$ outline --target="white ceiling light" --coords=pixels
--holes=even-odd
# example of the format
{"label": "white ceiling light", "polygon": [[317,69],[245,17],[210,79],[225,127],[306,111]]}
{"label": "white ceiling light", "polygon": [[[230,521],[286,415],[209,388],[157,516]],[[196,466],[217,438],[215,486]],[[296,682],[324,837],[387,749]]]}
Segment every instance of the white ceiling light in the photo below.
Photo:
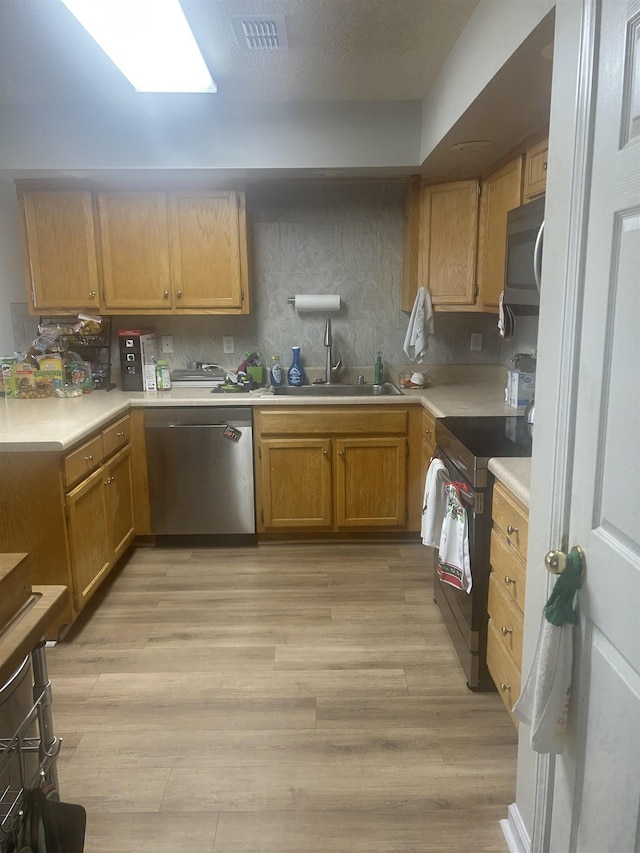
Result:
{"label": "white ceiling light", "polygon": [[136,89],[140,92],[213,92],[217,90],[187,22],[178,0],[75,0],[61,0]]}

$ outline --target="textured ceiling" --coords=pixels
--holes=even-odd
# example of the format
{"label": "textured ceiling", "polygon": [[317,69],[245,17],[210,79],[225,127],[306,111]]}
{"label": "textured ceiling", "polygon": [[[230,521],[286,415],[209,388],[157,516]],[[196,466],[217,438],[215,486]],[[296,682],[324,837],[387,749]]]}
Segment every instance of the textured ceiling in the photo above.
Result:
{"label": "textured ceiling", "polygon": [[[264,102],[421,100],[475,7],[477,0],[183,0],[182,5],[219,89],[217,95],[208,95],[221,103]],[[136,96],[125,80],[59,0],[0,0],[0,104],[25,104],[126,101]],[[252,52],[239,48],[234,34],[230,16],[284,15],[290,49],[278,52]]]}

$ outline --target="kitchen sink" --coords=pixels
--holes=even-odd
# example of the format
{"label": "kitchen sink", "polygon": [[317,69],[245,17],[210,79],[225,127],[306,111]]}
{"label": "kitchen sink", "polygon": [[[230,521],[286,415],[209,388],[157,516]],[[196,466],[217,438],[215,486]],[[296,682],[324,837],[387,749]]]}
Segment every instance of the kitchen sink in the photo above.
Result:
{"label": "kitchen sink", "polygon": [[354,384],[317,384],[301,386],[278,386],[273,388],[273,393],[278,396],[305,397],[347,397],[351,396],[364,397],[381,396],[402,395],[402,391],[392,383],[387,382],[381,385],[367,384],[362,385]]}

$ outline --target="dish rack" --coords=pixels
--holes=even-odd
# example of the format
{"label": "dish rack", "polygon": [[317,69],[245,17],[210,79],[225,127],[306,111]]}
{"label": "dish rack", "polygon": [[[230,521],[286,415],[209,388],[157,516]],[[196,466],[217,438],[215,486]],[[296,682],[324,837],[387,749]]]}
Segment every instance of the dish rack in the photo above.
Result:
{"label": "dish rack", "polygon": [[[30,653],[33,676],[33,689],[34,703],[10,737],[0,739],[0,850],[4,851],[10,844],[13,830],[22,817],[22,804],[25,789],[38,787],[59,790],[56,760],[62,743],[54,734],[51,707],[51,685],[48,677],[45,654],[45,642],[41,641]],[[27,756],[37,756],[36,770],[28,768]],[[32,736],[33,727],[37,720],[38,736]]]}
{"label": "dish rack", "polygon": [[[110,390],[116,386],[111,382],[111,317],[101,317],[101,332],[96,335],[83,335],[77,334],[61,335],[49,349],[51,353],[62,353],[66,351],[72,351],[81,356],[82,360],[90,363],[95,390]],[[75,325],[78,321],[77,316],[64,316],[44,317],[40,316],[40,325]]]}

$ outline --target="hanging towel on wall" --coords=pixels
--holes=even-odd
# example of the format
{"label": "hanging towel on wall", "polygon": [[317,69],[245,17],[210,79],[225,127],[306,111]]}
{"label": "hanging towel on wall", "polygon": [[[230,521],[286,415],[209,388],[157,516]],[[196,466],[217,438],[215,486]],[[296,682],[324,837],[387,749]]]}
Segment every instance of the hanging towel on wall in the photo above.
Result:
{"label": "hanging towel on wall", "polygon": [[444,480],[449,480],[449,473],[441,459],[433,457],[426,474],[423,504],[421,530],[422,541],[424,545],[437,548],[440,540],[446,505],[446,497],[444,489]]}
{"label": "hanging towel on wall", "polygon": [[513,708],[513,713],[522,721],[531,726],[530,741],[532,750],[546,754],[561,754],[564,748],[568,708],[571,692],[573,653],[573,629],[578,620],[575,606],[577,591],[581,587],[582,560],[578,553],[567,554],[567,566],[558,579],[546,605],[531,665],[519,698]]}
{"label": "hanging towel on wall", "polygon": [[464,488],[464,484],[453,482],[446,482],[444,486],[446,501],[445,513],[438,550],[437,571],[441,581],[469,593],[472,588],[472,579],[469,552],[467,511],[460,497],[460,489]]}
{"label": "hanging towel on wall", "polygon": [[428,335],[434,333],[434,315],[430,291],[424,287],[420,287],[416,296],[409,321],[404,343],[404,351],[408,358],[419,363],[423,362],[425,354],[428,348]]}

